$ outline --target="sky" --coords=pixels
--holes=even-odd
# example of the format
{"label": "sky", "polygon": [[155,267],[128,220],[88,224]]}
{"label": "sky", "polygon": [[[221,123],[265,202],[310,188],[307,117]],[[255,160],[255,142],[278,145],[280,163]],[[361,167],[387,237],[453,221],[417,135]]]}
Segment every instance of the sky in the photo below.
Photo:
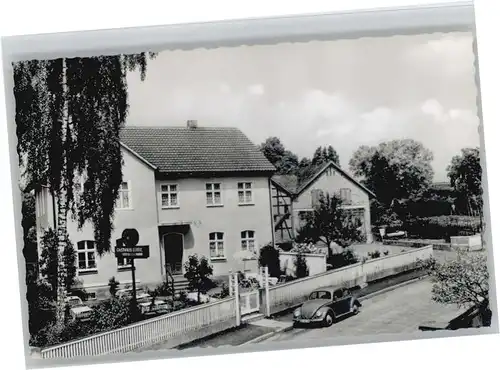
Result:
{"label": "sky", "polygon": [[353,154],[361,145],[377,145],[384,141],[409,138],[419,141],[433,153],[434,181],[447,181],[446,168],[454,155],[459,154],[461,148],[479,146],[479,141],[472,33],[452,33],[361,39],[233,47],[229,48],[164,51],[155,59],[149,62],[146,80],[141,82],[138,73],[131,73],[128,77],[130,111],[126,125],[143,126],[184,126],[187,120],[198,120],[198,126],[225,126],[238,127],[257,145],[270,136],[278,136],[286,148],[300,156],[311,157],[317,146],[332,145],[339,154],[341,166],[346,169]]}

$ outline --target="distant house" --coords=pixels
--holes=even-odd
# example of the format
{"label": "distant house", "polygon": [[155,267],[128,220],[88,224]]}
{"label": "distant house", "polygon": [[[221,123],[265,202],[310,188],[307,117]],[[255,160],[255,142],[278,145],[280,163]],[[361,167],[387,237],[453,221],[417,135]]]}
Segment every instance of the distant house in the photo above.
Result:
{"label": "distant house", "polygon": [[272,193],[275,240],[276,244],[286,243],[294,239],[297,232],[303,224],[303,217],[304,213],[313,211],[322,194],[339,195],[343,200],[343,208],[352,213],[361,221],[363,232],[368,243],[373,242],[370,217],[370,199],[376,197],[373,193],[353,178],[332,161],[316,168],[312,175],[301,181],[296,175],[276,175],[272,177]]}
{"label": "distant house", "polygon": [[[127,127],[122,130],[123,175],[116,207],[112,246],[125,228],[136,228],[140,234],[139,245],[150,245],[150,259],[136,260],[136,276],[139,284],[158,284],[168,275],[179,281],[183,279],[183,265],[190,255],[206,256],[214,267],[214,276],[223,276],[232,271],[241,270],[243,265],[235,255],[242,250],[258,251],[260,246],[273,242],[271,211],[270,179],[275,171],[274,167],[245,135],[239,129],[199,127],[195,121],[188,121],[187,127]],[[123,284],[131,283],[130,262],[126,259],[117,259],[112,252],[101,257],[97,256],[92,225],[87,224],[79,231],[75,222],[68,220],[68,231],[78,255],[78,277],[87,291],[94,292],[98,296],[106,293],[108,280],[113,276]],[[42,188],[37,193],[37,226],[39,237],[44,230],[53,226],[54,203],[50,198],[49,188]],[[255,270],[258,264],[254,263],[245,263],[246,268]]]}

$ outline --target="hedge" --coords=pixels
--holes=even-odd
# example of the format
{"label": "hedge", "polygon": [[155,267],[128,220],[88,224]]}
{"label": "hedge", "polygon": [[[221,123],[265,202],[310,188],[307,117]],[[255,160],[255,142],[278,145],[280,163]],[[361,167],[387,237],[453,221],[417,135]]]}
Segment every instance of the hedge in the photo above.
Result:
{"label": "hedge", "polygon": [[481,222],[479,217],[467,216],[434,216],[436,217],[417,218],[406,221],[404,227],[410,237],[424,238],[429,239],[444,239],[449,242],[451,236],[465,236],[477,234],[481,231]]}

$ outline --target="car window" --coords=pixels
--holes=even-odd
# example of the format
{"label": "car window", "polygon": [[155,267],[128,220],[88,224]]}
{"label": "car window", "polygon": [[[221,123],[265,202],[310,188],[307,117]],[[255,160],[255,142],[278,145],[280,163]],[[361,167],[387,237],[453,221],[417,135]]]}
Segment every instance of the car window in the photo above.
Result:
{"label": "car window", "polygon": [[331,293],[328,291],[315,291],[310,294],[309,299],[331,299]]}
{"label": "car window", "polygon": [[342,289],[337,289],[334,293],[334,297],[335,299],[339,299],[343,297],[343,293]]}

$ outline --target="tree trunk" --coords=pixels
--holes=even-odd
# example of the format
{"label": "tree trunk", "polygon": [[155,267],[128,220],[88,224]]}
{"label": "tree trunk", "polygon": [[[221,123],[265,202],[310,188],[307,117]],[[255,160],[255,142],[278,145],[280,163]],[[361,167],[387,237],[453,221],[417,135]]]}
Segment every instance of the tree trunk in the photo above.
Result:
{"label": "tree trunk", "polygon": [[[59,184],[57,204],[57,227],[58,249],[58,281],[57,298],[56,321],[59,325],[65,323],[65,300],[67,295],[66,286],[66,267],[64,263],[64,252],[67,242],[67,195],[64,178],[67,176],[67,159],[64,152],[61,158],[63,171],[61,183]],[[66,135],[69,122],[69,116],[67,95],[66,61],[63,57],[62,64],[62,86],[64,103],[61,132],[63,148],[67,139]]]}
{"label": "tree trunk", "polygon": [[58,198],[58,204],[57,215],[58,223],[57,227],[58,247],[58,277],[57,282],[58,286],[57,293],[57,305],[56,318],[58,323],[64,323],[65,317],[65,301],[67,294],[65,280],[66,282],[66,267],[64,263],[63,254],[66,247],[67,239],[66,240],[67,230],[67,216],[66,195],[64,190],[62,190]]}

